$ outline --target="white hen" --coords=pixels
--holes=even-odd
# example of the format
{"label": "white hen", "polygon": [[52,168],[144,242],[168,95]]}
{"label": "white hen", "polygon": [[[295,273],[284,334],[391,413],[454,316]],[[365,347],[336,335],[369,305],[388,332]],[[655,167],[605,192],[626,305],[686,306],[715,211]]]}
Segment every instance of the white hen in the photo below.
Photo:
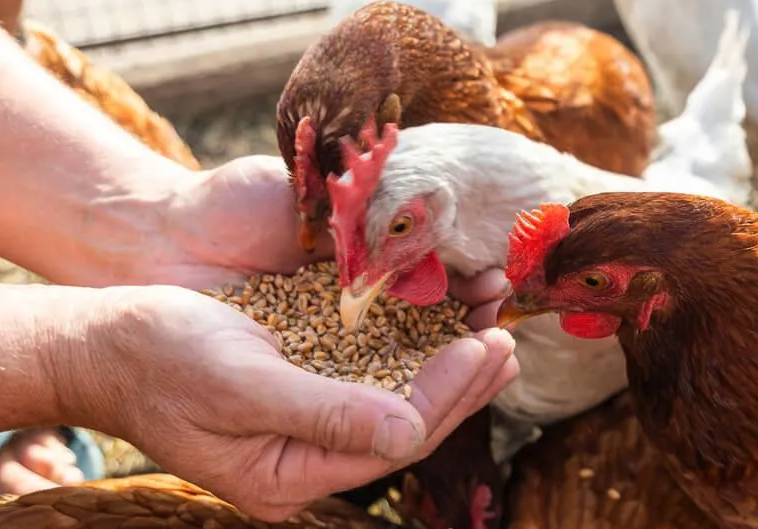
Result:
{"label": "white hen", "polygon": [[[652,182],[663,180],[679,179],[677,175],[694,175],[702,177],[708,184],[717,184],[727,195],[728,200],[742,207],[748,207],[751,190],[750,177],[752,173],[752,163],[746,147],[746,134],[742,125],[745,118],[746,109],[742,93],[747,68],[745,53],[750,31],[749,27],[740,27],[740,17],[738,11],[730,10],[725,13],[725,23],[715,55],[703,77],[686,98],[684,109],[680,116],[658,127],[659,142],[653,155],[653,162],[644,172],[643,177]],[[688,192],[697,193],[701,192],[697,181],[692,181],[692,187],[687,188]],[[701,191],[706,194],[710,192],[707,188]]]}
{"label": "white hen", "polygon": [[[348,170],[341,179],[329,184],[334,206],[333,224],[338,260],[343,259],[346,284],[341,315],[347,326],[356,323],[374,295],[389,286],[390,293],[401,296],[405,287],[412,296],[429,298],[429,292],[442,292],[436,261],[466,276],[493,267],[504,268],[508,233],[519,210],[534,208],[544,202],[571,202],[582,196],[605,191],[687,191],[729,200],[734,191],[717,172],[681,158],[685,153],[675,141],[642,179],[609,173],[583,163],[544,144],[534,142],[518,134],[488,126],[437,123],[401,130],[383,168],[370,174]],[[626,386],[625,360],[615,337],[599,340],[581,340],[562,332],[556,315],[545,315],[524,321],[514,334],[522,374],[493,401],[507,422],[506,429],[495,430],[495,452],[503,460],[526,442],[535,428],[576,414],[593,407]],[[677,119],[697,121],[710,105],[718,105],[723,93],[711,79],[727,78],[738,84],[745,63],[734,59],[717,63],[737,73],[722,77],[718,68],[696,89],[689,112]],[[741,135],[727,134],[730,140],[713,142],[713,148],[739,150],[747,157]],[[709,142],[711,131],[696,127],[690,131],[702,131],[686,138],[691,146]],[[366,198],[366,211],[355,218],[355,203]],[[723,39],[724,48],[745,41]],[[365,222],[365,231],[356,230],[355,222]],[[672,121],[666,130],[675,130],[677,121]],[[402,235],[392,231],[402,223]],[[702,170],[703,177],[693,173]]]}
{"label": "white hen", "polygon": [[[497,9],[495,0],[402,0],[401,3],[417,7],[438,18],[451,28],[473,40],[488,46],[494,46],[496,42]],[[329,24],[333,27],[356,10],[370,3],[375,0],[330,0],[329,7]]]}
{"label": "white hen", "polygon": [[[747,145],[754,162],[758,162],[758,30],[758,0],[614,0],[617,11],[627,32],[642,56],[652,75],[662,107],[672,114],[678,114],[685,106],[689,92],[704,75],[716,52],[722,30],[722,22],[729,11],[737,11],[743,22],[752,30],[744,52],[747,68],[743,89],[746,112],[744,125],[747,135]],[[754,183],[758,177],[758,168],[754,164],[752,168]],[[754,195],[752,203],[756,206],[758,198]]]}

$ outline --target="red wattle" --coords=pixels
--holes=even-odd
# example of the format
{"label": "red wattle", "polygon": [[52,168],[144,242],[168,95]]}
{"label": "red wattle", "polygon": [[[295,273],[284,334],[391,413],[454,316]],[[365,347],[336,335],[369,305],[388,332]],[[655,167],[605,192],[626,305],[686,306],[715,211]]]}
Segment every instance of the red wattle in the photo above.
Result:
{"label": "red wattle", "polygon": [[569,334],[576,337],[586,339],[599,339],[613,336],[618,330],[621,324],[621,318],[611,315],[603,313],[575,312],[562,312],[560,315],[560,324],[562,329]]}
{"label": "red wattle", "polygon": [[441,302],[446,294],[448,286],[448,280],[444,265],[435,252],[430,252],[412,269],[400,275],[391,288],[388,289],[388,294],[397,297],[417,306],[427,306]]}

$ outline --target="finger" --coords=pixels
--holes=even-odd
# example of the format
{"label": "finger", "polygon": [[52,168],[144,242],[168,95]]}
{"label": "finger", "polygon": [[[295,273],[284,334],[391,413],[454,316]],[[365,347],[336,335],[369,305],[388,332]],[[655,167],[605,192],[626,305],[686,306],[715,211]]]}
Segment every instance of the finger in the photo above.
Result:
{"label": "finger", "polygon": [[481,305],[473,309],[465,318],[465,323],[471,328],[476,331],[497,327],[497,312],[501,304],[501,299],[497,299],[497,300]]}
{"label": "finger", "polygon": [[498,370],[497,374],[483,393],[479,397],[476,401],[471,412],[473,414],[486,405],[492,402],[498,393],[504,389],[520,375],[520,366],[516,355],[512,354],[508,358],[503,366]]}
{"label": "finger", "polygon": [[470,307],[476,307],[489,302],[501,299],[505,296],[510,288],[510,284],[507,280],[503,271],[501,268],[491,268],[471,278],[465,278],[459,275],[451,275],[449,279],[449,285],[448,290],[451,296]]}
{"label": "finger", "polygon": [[27,468],[12,457],[9,449],[0,454],[0,494],[15,494],[19,495],[52,488],[59,485],[46,479]]}
{"label": "finger", "polygon": [[[281,476],[297,476],[298,481],[282,484],[280,492],[285,492],[292,501],[312,499],[359,486],[376,479],[399,467],[419,458],[422,450],[428,451],[428,447],[420,447],[401,461],[390,461],[358,454],[317,451],[301,442],[290,442],[284,449],[285,453],[276,458],[279,463],[275,473]],[[423,419],[428,431],[435,431],[450,412],[467,393],[467,388],[477,384],[477,380],[488,357],[487,347],[480,341],[474,338],[467,338],[456,341],[445,347],[434,357],[426,362],[421,371],[411,383],[413,390],[409,401]],[[376,389],[405,404],[409,404],[384,390]],[[463,413],[457,413],[461,422],[465,418]],[[487,372],[488,379],[494,376]]]}
{"label": "finger", "polygon": [[[242,415],[249,417],[251,429],[290,437],[337,452],[373,454],[389,460],[403,460],[416,451],[426,437],[426,427],[423,418],[413,406],[399,396],[388,391],[368,385],[339,381],[310,373],[279,358],[270,358],[256,368],[254,374],[258,391],[240,391],[241,395],[250,395],[249,412]],[[244,385],[250,387],[250,378],[247,374]]]}
{"label": "finger", "polygon": [[84,482],[84,474],[76,465],[76,456],[73,451],[66,446],[65,439],[59,431],[52,429],[46,429],[21,433],[13,442],[14,453],[19,463],[35,473],[50,481],[60,485],[70,485]]}
{"label": "finger", "polygon": [[[434,449],[456,428],[467,418],[487,403],[518,374],[518,370],[513,368],[512,363],[507,372],[503,373],[508,360],[513,357],[514,341],[508,332],[497,329],[489,329],[476,335],[486,346],[486,356],[481,368],[480,372],[474,381],[466,387],[464,392],[447,412],[435,429],[431,430],[424,448],[430,452]],[[503,385],[496,385],[496,381]]]}

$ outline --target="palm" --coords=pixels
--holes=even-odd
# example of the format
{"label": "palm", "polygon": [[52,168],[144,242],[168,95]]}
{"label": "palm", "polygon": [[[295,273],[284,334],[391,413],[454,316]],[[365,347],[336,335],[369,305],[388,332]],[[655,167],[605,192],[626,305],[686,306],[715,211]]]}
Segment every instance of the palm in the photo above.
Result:
{"label": "palm", "polygon": [[[207,173],[200,185],[189,186],[182,199],[186,203],[184,224],[189,227],[191,240],[203,242],[189,259],[169,272],[172,283],[193,288],[216,287],[225,283],[239,284],[251,273],[291,273],[304,264],[330,258],[333,254],[333,244],[329,235],[323,232],[314,254],[306,254],[297,243],[298,220],[294,209],[294,198],[282,159],[270,156],[252,156],[235,160]],[[502,269],[488,271],[472,279],[464,279],[454,276],[450,278],[450,293],[468,305],[476,308],[466,321],[476,330],[495,326],[495,312],[508,287]]]}

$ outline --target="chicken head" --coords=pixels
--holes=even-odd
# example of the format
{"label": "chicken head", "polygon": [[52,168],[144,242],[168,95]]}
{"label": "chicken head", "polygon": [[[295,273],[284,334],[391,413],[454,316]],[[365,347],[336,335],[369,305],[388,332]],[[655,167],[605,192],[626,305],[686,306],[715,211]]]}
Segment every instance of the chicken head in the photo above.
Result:
{"label": "chicken head", "polygon": [[447,276],[444,265],[434,250],[436,240],[434,227],[435,205],[426,194],[411,196],[395,208],[368,207],[378,186],[388,158],[397,143],[397,126],[391,123],[384,126],[384,136],[377,139],[375,119],[371,116],[360,132],[360,139],[369,151],[362,154],[352,137],[343,137],[340,142],[346,171],[340,178],[331,173],[327,179],[327,188],[333,206],[329,224],[334,241],[342,291],[340,312],[343,325],[352,330],[360,326],[373,300],[384,292],[420,306],[429,305],[441,301],[447,290]]}
{"label": "chicken head", "polygon": [[512,326],[527,318],[550,312],[559,312],[561,328],[570,335],[585,339],[605,338],[616,334],[626,320],[642,331],[647,329],[652,313],[666,306],[668,298],[662,274],[656,268],[637,263],[618,261],[580,263],[573,259],[571,268],[558,272],[556,265],[556,250],[571,232],[568,207],[560,204],[545,204],[538,209],[519,213],[513,230],[509,235],[509,249],[506,273],[514,292],[502,303],[498,313],[498,326]]}

